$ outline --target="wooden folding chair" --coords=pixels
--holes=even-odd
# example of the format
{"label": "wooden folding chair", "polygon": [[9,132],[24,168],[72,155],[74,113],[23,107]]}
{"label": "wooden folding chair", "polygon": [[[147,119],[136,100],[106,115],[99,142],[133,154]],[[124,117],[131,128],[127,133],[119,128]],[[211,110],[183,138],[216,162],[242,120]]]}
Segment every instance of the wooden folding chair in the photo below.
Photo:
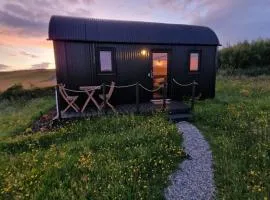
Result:
{"label": "wooden folding chair", "polygon": [[[116,112],[115,108],[109,103],[109,101],[111,97],[115,87],[115,82],[111,82],[110,88],[109,91],[105,96],[106,98],[105,103],[115,112]],[[99,98],[101,98],[103,101],[100,106],[100,108],[103,108],[105,106],[104,101],[104,97],[102,93],[101,95],[100,93]]]}
{"label": "wooden folding chair", "polygon": [[76,112],[79,112],[80,109],[79,108],[76,104],[75,101],[77,100],[78,96],[72,96],[68,95],[65,89],[65,85],[63,84],[58,84],[59,90],[60,93],[63,98],[67,103],[69,105],[61,112],[64,113],[68,110],[68,109],[72,107]]}

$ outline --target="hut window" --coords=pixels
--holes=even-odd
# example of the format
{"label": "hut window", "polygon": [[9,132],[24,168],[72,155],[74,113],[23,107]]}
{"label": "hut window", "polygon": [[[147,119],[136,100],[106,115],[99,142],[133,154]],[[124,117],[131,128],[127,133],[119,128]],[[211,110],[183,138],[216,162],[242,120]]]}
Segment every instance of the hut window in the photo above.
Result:
{"label": "hut window", "polygon": [[191,72],[195,72],[199,71],[200,59],[200,53],[198,52],[191,52],[189,55],[189,71]]}
{"label": "hut window", "polygon": [[99,54],[100,60],[100,72],[111,72],[113,71],[112,66],[112,51],[100,51],[100,56]]}

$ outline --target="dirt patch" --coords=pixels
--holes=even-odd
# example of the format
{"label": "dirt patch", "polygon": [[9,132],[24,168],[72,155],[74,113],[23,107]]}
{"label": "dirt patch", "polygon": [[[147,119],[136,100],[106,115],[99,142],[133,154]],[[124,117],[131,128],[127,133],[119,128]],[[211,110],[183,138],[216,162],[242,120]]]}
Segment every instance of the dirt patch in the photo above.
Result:
{"label": "dirt patch", "polygon": [[54,119],[57,114],[56,109],[55,108],[51,109],[48,113],[42,115],[39,119],[34,122],[31,128],[32,133],[33,132],[37,132],[39,131],[44,132],[50,130],[54,127]]}

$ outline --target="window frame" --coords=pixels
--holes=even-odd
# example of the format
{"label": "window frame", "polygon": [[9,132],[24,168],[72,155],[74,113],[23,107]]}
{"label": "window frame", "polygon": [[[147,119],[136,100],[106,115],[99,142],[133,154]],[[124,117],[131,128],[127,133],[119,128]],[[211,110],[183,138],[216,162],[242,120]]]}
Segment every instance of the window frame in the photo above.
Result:
{"label": "window frame", "polygon": [[[191,50],[190,52],[189,50],[188,57],[188,71],[191,75],[192,74],[200,73],[201,69],[201,50]],[[191,65],[190,60],[192,52],[193,53],[197,53],[198,55],[198,69],[195,71],[190,70],[190,63]]]}
{"label": "window frame", "polygon": [[[96,56],[97,60],[96,58],[97,68],[97,74],[105,75],[109,75],[114,74],[116,73],[115,58],[115,48],[111,47],[98,47],[96,51]],[[111,69],[113,70],[109,71],[102,71],[101,69],[100,52],[103,51],[110,51],[111,53],[111,63],[112,67]]]}

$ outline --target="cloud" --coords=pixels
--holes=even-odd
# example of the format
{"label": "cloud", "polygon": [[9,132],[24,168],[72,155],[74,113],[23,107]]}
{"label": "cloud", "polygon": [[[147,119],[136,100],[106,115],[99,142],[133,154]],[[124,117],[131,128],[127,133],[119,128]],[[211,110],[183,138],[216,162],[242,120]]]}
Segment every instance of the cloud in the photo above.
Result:
{"label": "cloud", "polygon": [[8,12],[0,11],[0,17],[1,21],[0,22],[3,26],[11,28],[12,31],[15,31],[21,34],[32,36],[44,35],[44,33],[46,33],[47,28],[47,24],[43,22],[36,21],[15,16],[16,15],[9,14]]}
{"label": "cloud", "polygon": [[241,0],[235,1],[231,0],[225,1],[212,1],[208,0],[206,6],[206,13],[202,16],[197,16],[191,20],[192,22],[197,24],[204,25],[208,26],[212,28],[217,32],[218,36],[223,44],[230,43],[235,43],[239,41],[256,39],[259,37],[264,37],[262,38],[270,37],[270,22],[268,19],[270,15],[270,1],[266,0],[262,0],[254,2],[253,0]]}
{"label": "cloud", "polygon": [[3,35],[11,33],[10,32],[10,31],[1,27],[0,28],[3,30],[0,30],[0,35]]}
{"label": "cloud", "polygon": [[96,1],[92,0],[69,0],[65,1],[59,0],[28,0],[20,1],[16,2],[7,0],[3,0],[2,7],[0,3],[0,25],[7,27],[13,31],[23,35],[27,37],[40,36],[47,37],[48,26],[49,20],[52,15],[62,15],[85,16],[91,16],[90,6]]}
{"label": "cloud", "polygon": [[161,10],[172,13],[176,16],[180,16],[180,17],[189,21],[195,16],[200,15],[205,9],[207,7],[213,2],[215,1],[211,0],[202,0],[198,1],[190,0],[149,0],[148,3],[148,7],[152,9],[156,9]]}
{"label": "cloud", "polygon": [[10,68],[12,67],[7,65],[1,64],[0,65],[0,71],[2,71]]}
{"label": "cloud", "polygon": [[91,11],[87,9],[82,8],[78,8],[72,11],[68,11],[66,14],[70,16],[84,17],[91,16]]}
{"label": "cloud", "polygon": [[27,0],[19,1],[1,0],[0,5],[0,47],[3,45],[10,45],[14,46],[14,48],[18,47],[17,51],[22,55],[27,56],[31,58],[37,58],[35,54],[31,54],[28,52],[20,52],[20,50],[27,46],[27,47],[40,46],[38,47],[52,48],[51,42],[46,40],[48,36],[48,26],[49,20],[52,15],[62,15],[81,16],[85,16],[89,17],[91,14],[90,6],[96,2],[93,0],[70,0],[66,1],[58,0]]}
{"label": "cloud", "polygon": [[32,58],[38,58],[38,56],[34,54],[29,53],[25,51],[21,51],[20,54],[26,56],[28,56]]}
{"label": "cloud", "polygon": [[15,13],[17,15],[18,15],[22,16],[27,17],[31,16],[31,12],[27,11],[22,5],[18,4],[17,4],[8,3],[4,5],[4,10],[6,10],[10,12]]}
{"label": "cloud", "polygon": [[152,10],[156,10],[156,12],[163,12],[162,17],[167,15],[164,13],[169,13],[170,19],[175,18],[174,22],[180,21],[191,24],[207,26],[213,29],[217,34],[222,44],[231,43],[235,43],[239,41],[256,39],[259,37],[266,38],[270,38],[270,22],[269,18],[270,14],[270,0],[264,0],[257,1],[251,0],[203,0],[197,1],[191,0],[149,0],[148,7]]}
{"label": "cloud", "polygon": [[50,67],[48,66],[52,63],[47,62],[43,62],[41,63],[32,65],[31,69],[46,69]]}
{"label": "cloud", "polygon": [[82,0],[82,3],[86,4],[86,5],[95,3],[95,0]]}
{"label": "cloud", "polygon": [[146,21],[156,21],[193,24],[209,26],[217,33],[222,43],[230,42],[234,42],[246,39],[254,39],[257,37],[269,37],[270,27],[270,0],[262,0],[258,1],[250,0],[202,0],[198,1],[194,0],[148,0],[147,2],[143,0],[131,1],[117,1],[112,2],[108,0],[99,1],[91,0],[69,0],[65,1],[59,0],[24,0],[19,1],[1,0],[0,7],[0,31],[1,37],[13,34],[28,38],[38,37],[41,38],[47,38],[48,26],[49,19],[51,15],[69,15],[83,17],[89,17],[93,15],[97,17],[138,20],[142,19]]}

